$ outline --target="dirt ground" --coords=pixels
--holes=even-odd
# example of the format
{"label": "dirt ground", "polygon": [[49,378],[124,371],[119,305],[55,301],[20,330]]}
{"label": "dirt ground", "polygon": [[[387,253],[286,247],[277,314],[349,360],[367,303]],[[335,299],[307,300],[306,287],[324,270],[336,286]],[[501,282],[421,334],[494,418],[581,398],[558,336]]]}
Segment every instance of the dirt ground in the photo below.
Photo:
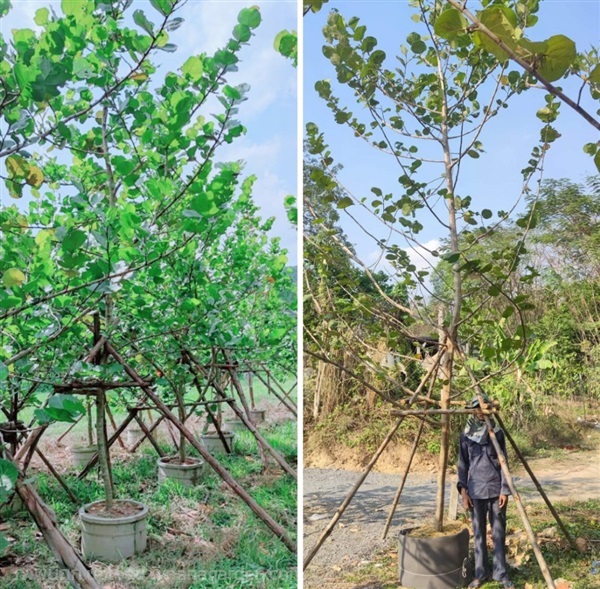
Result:
{"label": "dirt ground", "polygon": [[[347,589],[353,586],[338,580],[357,567],[367,564],[374,555],[386,549],[394,549],[400,525],[429,518],[434,511],[436,492],[435,465],[421,464],[411,470],[386,541],[382,539],[385,524],[394,495],[402,477],[397,475],[404,470],[397,465],[403,461],[397,455],[392,472],[374,472],[370,473],[331,535],[325,542],[304,574],[306,589]],[[563,451],[555,456],[530,460],[529,464],[551,501],[580,500],[600,497],[600,433],[592,433],[595,450],[581,451]],[[304,555],[311,549],[363,470],[331,468],[304,468]],[[512,470],[516,485],[524,504],[542,501],[538,491],[522,466],[513,465]],[[447,501],[450,494],[450,479],[445,487]]]}

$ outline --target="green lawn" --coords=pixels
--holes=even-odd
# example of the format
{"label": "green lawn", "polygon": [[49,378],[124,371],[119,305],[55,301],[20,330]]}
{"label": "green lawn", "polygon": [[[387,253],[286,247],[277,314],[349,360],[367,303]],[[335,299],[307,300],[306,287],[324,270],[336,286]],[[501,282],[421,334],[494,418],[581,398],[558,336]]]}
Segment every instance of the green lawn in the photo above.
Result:
{"label": "green lawn", "polygon": [[[114,566],[93,562],[92,569],[100,584],[107,583],[112,587],[220,589],[251,587],[262,589],[296,589],[296,558],[232,492],[207,465],[202,483],[194,489],[185,489],[168,481],[160,485],[156,481],[156,455],[148,448],[133,456],[114,464],[114,478],[118,497],[144,501],[151,508],[148,520],[148,549],[144,554]],[[295,481],[282,473],[274,464],[263,474],[255,440],[249,432],[236,433],[235,455],[218,457],[221,462],[238,482],[242,484],[259,504],[295,538],[297,526],[297,494]],[[68,586],[66,579],[27,514],[10,518],[5,535],[13,539],[2,557],[3,566],[14,566],[17,570],[0,580],[2,589],[43,589]],[[78,506],[73,505],[55,480],[43,472],[35,477],[35,484],[41,496],[55,511],[62,530],[75,546],[80,539],[77,516]],[[265,438],[294,466],[297,458],[296,423],[291,421],[264,430]],[[66,480],[82,504],[102,498],[102,489],[96,474],[92,473],[83,481],[77,481],[73,473],[66,476]]]}

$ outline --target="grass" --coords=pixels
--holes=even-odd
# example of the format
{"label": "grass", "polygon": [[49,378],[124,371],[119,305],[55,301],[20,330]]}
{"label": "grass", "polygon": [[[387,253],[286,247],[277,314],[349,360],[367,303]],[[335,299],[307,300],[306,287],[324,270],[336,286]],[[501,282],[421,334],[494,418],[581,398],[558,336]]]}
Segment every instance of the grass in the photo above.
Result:
{"label": "grass", "polygon": [[[92,569],[98,581],[115,589],[135,587],[139,589],[169,588],[204,589],[237,589],[244,586],[262,589],[296,589],[296,558],[207,465],[201,483],[197,488],[185,489],[169,480],[159,486],[156,479],[156,456],[149,450],[114,464],[114,479],[118,497],[139,500],[149,505],[147,552],[118,564],[92,563]],[[263,475],[256,442],[248,431],[236,435],[234,455],[217,458],[259,504],[295,538],[297,519],[296,481],[282,473],[273,463]],[[17,567],[18,571],[0,579],[2,589],[44,589],[68,587],[66,579],[28,515],[13,516],[4,534],[14,539],[0,559],[0,567]],[[78,506],[73,505],[53,478],[44,473],[36,476],[35,484],[41,496],[55,511],[61,529],[74,545],[79,546],[80,535],[77,517]],[[291,421],[263,431],[267,440],[294,465],[296,460],[296,425]],[[102,498],[101,484],[94,473],[81,482],[70,473],[65,479],[82,504]]]}
{"label": "grass", "polygon": [[[542,538],[541,531],[556,527],[556,522],[544,504],[530,504],[527,508],[527,513],[552,576],[556,580],[560,578],[567,580],[573,589],[598,589],[600,583],[600,500],[589,500],[581,502],[556,503],[555,506],[570,533],[575,539],[580,538],[585,540],[585,551],[581,552],[570,548],[566,540],[561,536],[559,530],[552,538]],[[344,588],[353,583],[355,588],[384,589],[399,589],[398,580],[398,556],[396,551],[387,551],[376,556],[373,561],[357,569],[343,578]],[[521,533],[522,540],[516,545],[510,543],[507,552],[509,559],[518,555],[520,566],[510,568],[511,578],[518,589],[543,589],[547,586],[543,578],[532,550],[529,546],[525,536]],[[514,505],[509,503],[507,523],[507,534],[523,531],[522,522]],[[489,582],[484,585],[485,589],[501,589],[501,583]],[[593,568],[593,562],[599,563]]]}

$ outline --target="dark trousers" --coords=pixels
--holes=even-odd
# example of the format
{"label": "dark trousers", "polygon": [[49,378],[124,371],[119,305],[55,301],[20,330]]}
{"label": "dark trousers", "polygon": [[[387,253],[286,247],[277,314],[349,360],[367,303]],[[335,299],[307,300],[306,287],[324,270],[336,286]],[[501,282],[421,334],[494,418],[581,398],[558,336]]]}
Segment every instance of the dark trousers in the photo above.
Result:
{"label": "dark trousers", "polygon": [[472,499],[473,507],[471,511],[474,542],[475,562],[475,578],[482,580],[490,577],[486,539],[486,526],[488,517],[491,526],[493,542],[493,579],[499,581],[508,580],[505,552],[506,520],[506,506],[500,510],[498,503],[499,497],[487,499]]}

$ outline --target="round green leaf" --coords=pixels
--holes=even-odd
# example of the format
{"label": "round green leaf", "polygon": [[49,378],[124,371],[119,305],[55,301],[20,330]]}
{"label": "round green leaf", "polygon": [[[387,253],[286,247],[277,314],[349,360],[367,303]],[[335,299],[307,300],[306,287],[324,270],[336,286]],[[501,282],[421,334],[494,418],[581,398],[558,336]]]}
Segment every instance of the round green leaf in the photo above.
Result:
{"label": "round green leaf", "polygon": [[542,57],[538,72],[549,82],[553,82],[559,79],[563,76],[574,61],[577,55],[575,42],[563,35],[555,35],[546,40],[547,49]]}
{"label": "round green leaf", "polygon": [[234,27],[233,34],[235,39],[241,42],[248,42],[251,37],[251,33],[250,29],[247,25],[239,24]]}
{"label": "round green leaf", "polygon": [[420,54],[426,51],[427,48],[425,43],[421,40],[419,40],[411,45],[411,50],[416,54]]}
{"label": "round green leaf", "polygon": [[[517,22],[516,16],[513,11],[504,6],[494,5],[478,13],[478,17],[481,23],[507,45],[512,49],[516,48],[515,29]],[[510,56],[485,34],[477,31],[474,36],[479,45],[492,54],[501,61],[505,61]]]}
{"label": "round green leaf", "polygon": [[2,277],[2,281],[5,287],[9,288],[15,286],[20,286],[25,280],[25,274],[20,270],[16,268],[10,268],[4,272]]}
{"label": "round green leaf", "polygon": [[87,236],[85,232],[76,229],[72,229],[67,232],[64,237],[62,242],[63,250],[66,252],[73,252],[80,248],[87,240]]}
{"label": "round green leaf", "polygon": [[193,81],[197,81],[201,78],[204,69],[203,65],[203,61],[201,57],[196,56],[192,56],[183,64],[182,68],[182,72],[185,76],[189,76]]}
{"label": "round green leaf", "polygon": [[436,20],[434,27],[435,34],[448,40],[453,40],[460,34],[465,32],[468,26],[468,20],[456,9],[452,8],[443,12],[442,12]]}
{"label": "round green leaf", "polygon": [[348,208],[348,207],[353,205],[354,204],[351,198],[349,197],[343,197],[337,201],[337,208],[342,209]]}
{"label": "round green leaf", "polygon": [[16,466],[11,462],[0,458],[0,489],[6,491],[4,492],[9,492],[13,490],[18,477],[18,470]]}
{"label": "round green leaf", "polygon": [[252,29],[258,27],[261,21],[261,15],[258,7],[254,7],[246,8],[242,9],[238,15],[238,24],[245,25]]}

